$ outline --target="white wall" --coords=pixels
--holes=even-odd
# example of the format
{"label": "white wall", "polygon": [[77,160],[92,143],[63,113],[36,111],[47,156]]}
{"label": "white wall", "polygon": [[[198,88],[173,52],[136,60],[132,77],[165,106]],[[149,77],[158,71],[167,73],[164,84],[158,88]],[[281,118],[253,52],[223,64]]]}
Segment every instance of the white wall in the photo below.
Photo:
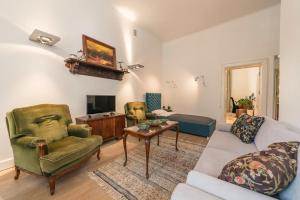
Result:
{"label": "white wall", "polygon": [[248,98],[253,92],[256,97],[257,95],[257,88],[258,82],[259,68],[257,67],[252,67],[254,68],[250,68],[236,69],[232,70],[232,76],[231,91],[231,95],[236,101],[247,96]]}
{"label": "white wall", "polygon": [[[23,1],[12,0],[1,2],[0,13],[0,53],[1,57],[0,62],[1,71],[0,78],[0,89],[1,93],[0,102],[0,154],[0,170],[12,164],[12,153],[7,134],[4,117],[6,112],[18,107],[42,103],[62,103],[70,105],[72,117],[84,115],[86,111],[86,94],[104,94],[117,95],[117,111],[123,112],[123,106],[125,102],[133,100],[143,99],[143,94],[147,91],[160,91],[161,42],[151,34],[138,28],[138,38],[132,38],[132,31],[134,24],[123,17],[112,6],[110,0],[92,0],[88,2],[84,0],[49,0],[45,1],[33,0]],[[125,76],[125,80],[120,81],[70,74],[63,61],[69,53],[73,53],[82,48],[81,34],[88,35],[116,47],[117,51],[117,60],[121,60],[130,64],[137,63],[145,65],[143,70],[133,72]],[[44,47],[28,40],[28,35],[36,28],[59,36],[63,39],[54,47]]]}
{"label": "white wall", "polygon": [[[223,91],[222,80],[222,67],[229,63],[238,63],[246,61],[262,59],[269,59],[269,66],[273,66],[270,58],[279,53],[279,37],[280,7],[277,5],[258,12],[211,28],[197,33],[192,34],[176,40],[163,44],[163,62],[162,77],[163,99],[165,105],[170,105],[176,110],[181,113],[186,113],[195,114],[213,117],[219,120],[223,120],[223,102],[222,95]],[[206,77],[207,87],[203,87],[195,82],[194,79],[198,75],[203,75]],[[177,87],[173,88],[166,82],[174,79]],[[272,105],[270,102],[270,107],[272,110]]]}
{"label": "white wall", "polygon": [[281,33],[280,42],[280,107],[279,116],[280,120],[294,127],[295,128],[300,129],[300,105],[299,101],[300,97],[300,80],[299,76],[300,72],[300,10],[300,0],[281,0],[281,28],[280,35]]}

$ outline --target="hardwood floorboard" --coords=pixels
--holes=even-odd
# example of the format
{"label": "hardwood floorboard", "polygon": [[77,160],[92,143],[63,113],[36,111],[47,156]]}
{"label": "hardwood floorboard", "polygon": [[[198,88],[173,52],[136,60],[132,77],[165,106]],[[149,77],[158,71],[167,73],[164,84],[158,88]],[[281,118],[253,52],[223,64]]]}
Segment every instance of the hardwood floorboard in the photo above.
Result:
{"label": "hardwood floorboard", "polygon": [[[99,162],[94,155],[88,162],[88,163],[78,170],[72,172],[58,179],[54,196],[49,195],[48,180],[44,177],[38,177],[21,172],[20,176],[18,180],[14,180],[14,170],[8,170],[0,172],[0,199],[9,200],[42,200],[71,200],[76,199],[85,200],[112,200],[101,187],[97,185],[97,183],[89,178],[87,172],[95,170],[100,165],[113,159],[117,156],[124,154],[122,140],[112,141],[103,145],[101,149],[101,159]],[[190,140],[196,142],[206,142],[205,138],[180,133],[179,140],[182,139]],[[138,145],[144,145],[143,141],[139,142],[138,139],[129,136],[127,142],[128,151]],[[169,136],[175,136],[174,132],[170,131],[163,134]],[[156,138],[153,140],[152,145],[156,145]]]}

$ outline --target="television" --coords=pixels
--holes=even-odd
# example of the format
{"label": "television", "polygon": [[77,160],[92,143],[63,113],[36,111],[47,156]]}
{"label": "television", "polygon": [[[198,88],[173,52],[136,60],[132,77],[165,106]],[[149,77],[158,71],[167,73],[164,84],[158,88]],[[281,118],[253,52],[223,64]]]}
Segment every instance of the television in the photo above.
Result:
{"label": "television", "polygon": [[87,114],[105,113],[110,112],[115,112],[115,103],[116,99],[115,96],[96,95],[87,95]]}

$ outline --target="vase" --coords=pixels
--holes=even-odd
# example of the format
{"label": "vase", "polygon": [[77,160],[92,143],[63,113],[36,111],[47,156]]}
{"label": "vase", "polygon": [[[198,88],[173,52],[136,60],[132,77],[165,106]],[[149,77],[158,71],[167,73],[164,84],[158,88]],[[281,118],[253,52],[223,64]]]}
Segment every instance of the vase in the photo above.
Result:
{"label": "vase", "polygon": [[237,108],[236,113],[237,118],[241,115],[245,113],[247,113],[247,109],[238,109]]}

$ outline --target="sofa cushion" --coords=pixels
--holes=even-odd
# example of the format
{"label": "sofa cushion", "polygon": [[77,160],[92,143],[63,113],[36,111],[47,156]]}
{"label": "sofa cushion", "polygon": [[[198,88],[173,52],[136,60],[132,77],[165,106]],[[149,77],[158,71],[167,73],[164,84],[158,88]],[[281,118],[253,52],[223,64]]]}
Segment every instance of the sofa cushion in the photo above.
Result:
{"label": "sofa cushion", "polygon": [[40,158],[40,163],[42,171],[50,174],[54,172],[60,168],[79,159],[87,154],[92,151],[99,147],[102,142],[102,138],[98,136],[93,136],[86,138],[82,138],[71,136],[62,139],[49,144],[48,147],[48,154]]}
{"label": "sofa cushion", "polygon": [[216,127],[217,130],[220,131],[227,132],[231,132],[231,130],[232,124],[226,123],[218,123]]}
{"label": "sofa cushion", "polygon": [[194,170],[201,172],[214,177],[218,177],[218,176],[221,172],[223,168],[226,164],[227,163],[237,157],[242,155],[244,155],[239,153],[229,152],[219,149],[214,148],[206,147],[200,158],[196,164],[194,168]]}
{"label": "sofa cushion", "polygon": [[287,129],[284,125],[268,117],[265,117],[265,121],[261,127],[260,128],[256,136],[254,141],[256,145],[259,150],[263,150],[265,149],[271,144],[278,142],[299,141],[300,143],[300,133],[297,133]]}
{"label": "sofa cushion", "polygon": [[256,146],[254,143],[248,144],[242,143],[241,140],[231,133],[232,132],[215,131],[208,143],[207,147],[210,147],[234,153],[239,155],[243,155],[249,153],[258,151],[257,150]]}
{"label": "sofa cushion", "polygon": [[251,116],[247,114],[242,114],[233,124],[231,128],[231,132],[239,138],[241,139],[241,141],[248,144],[253,142],[258,131],[260,127],[263,123],[264,121],[264,117],[252,116]]}
{"label": "sofa cushion", "polygon": [[295,178],[297,171],[297,157],[299,142],[287,142],[282,143],[275,143],[269,146],[268,150],[247,154],[236,159],[230,162],[225,166],[220,175],[219,178],[223,180],[264,194],[272,196],[278,193],[288,186],[291,181]]}

